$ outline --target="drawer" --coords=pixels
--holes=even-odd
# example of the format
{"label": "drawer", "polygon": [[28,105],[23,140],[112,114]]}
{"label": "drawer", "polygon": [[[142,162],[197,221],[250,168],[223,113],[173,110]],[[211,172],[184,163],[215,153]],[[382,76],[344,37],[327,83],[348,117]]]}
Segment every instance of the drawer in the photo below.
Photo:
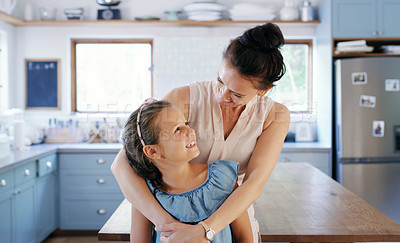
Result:
{"label": "drawer", "polygon": [[103,192],[119,193],[121,192],[117,183],[116,179],[110,171],[104,173],[100,173],[96,171],[80,170],[80,171],[68,169],[63,169],[60,173],[60,178],[61,190],[65,192],[75,192],[79,191],[84,192],[96,192],[105,193]]}
{"label": "drawer", "polygon": [[41,177],[50,173],[56,170],[57,168],[57,158],[56,154],[53,154],[42,158],[38,160],[38,176]]}
{"label": "drawer", "polygon": [[105,223],[123,200],[122,196],[119,198],[100,199],[70,198],[64,198],[62,205],[61,218],[61,229],[66,230],[99,230]]}
{"label": "drawer", "polygon": [[10,190],[14,188],[14,171],[12,170],[8,171],[7,171],[0,174],[0,194],[5,191]]}
{"label": "drawer", "polygon": [[108,154],[110,153],[93,153],[89,154],[85,153],[85,154],[59,154],[60,165],[60,169],[79,168],[85,168],[97,170],[102,169],[106,170],[110,170],[110,167],[113,161],[116,156],[116,153]]}
{"label": "drawer", "polygon": [[36,175],[36,165],[35,161],[33,161],[17,168],[14,170],[15,174],[15,185],[19,185],[19,184],[27,182],[31,180],[35,179]]}

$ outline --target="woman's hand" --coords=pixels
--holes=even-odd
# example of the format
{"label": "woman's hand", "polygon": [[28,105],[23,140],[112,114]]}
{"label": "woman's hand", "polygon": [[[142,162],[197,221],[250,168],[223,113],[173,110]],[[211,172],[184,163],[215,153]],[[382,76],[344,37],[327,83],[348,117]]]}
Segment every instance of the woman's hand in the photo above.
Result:
{"label": "woman's hand", "polygon": [[205,233],[204,228],[200,225],[191,225],[178,222],[167,224],[158,226],[154,229],[158,232],[162,232],[160,239],[161,243],[210,243],[205,237]]}

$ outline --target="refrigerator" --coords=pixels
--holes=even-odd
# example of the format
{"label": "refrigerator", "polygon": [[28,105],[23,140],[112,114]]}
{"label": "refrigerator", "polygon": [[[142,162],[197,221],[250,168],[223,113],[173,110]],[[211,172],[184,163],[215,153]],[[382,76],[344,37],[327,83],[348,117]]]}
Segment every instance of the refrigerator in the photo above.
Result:
{"label": "refrigerator", "polygon": [[336,179],[347,188],[398,223],[400,223],[400,86],[400,57],[360,57],[335,60],[334,65],[335,72],[334,87],[334,135],[336,158]]}

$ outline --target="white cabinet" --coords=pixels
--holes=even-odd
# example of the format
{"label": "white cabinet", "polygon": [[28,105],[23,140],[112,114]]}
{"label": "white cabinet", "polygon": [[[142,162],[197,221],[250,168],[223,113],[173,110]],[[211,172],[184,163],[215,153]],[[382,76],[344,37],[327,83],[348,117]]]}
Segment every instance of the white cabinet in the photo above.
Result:
{"label": "white cabinet", "polygon": [[314,149],[310,150],[308,149],[295,149],[297,150],[284,149],[281,154],[278,160],[279,163],[305,162],[309,163],[323,172],[332,178],[332,171],[331,154],[330,149]]}

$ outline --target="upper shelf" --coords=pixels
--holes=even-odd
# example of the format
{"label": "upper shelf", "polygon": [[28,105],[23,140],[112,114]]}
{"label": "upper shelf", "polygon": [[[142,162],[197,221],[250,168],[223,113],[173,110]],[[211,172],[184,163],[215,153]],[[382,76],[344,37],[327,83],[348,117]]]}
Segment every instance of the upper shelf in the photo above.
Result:
{"label": "upper shelf", "polygon": [[[147,20],[143,21],[133,20],[62,20],[44,21],[40,20],[34,21],[26,21],[5,13],[0,12],[0,21],[6,22],[15,26],[65,26],[72,25],[76,26],[93,25],[104,25],[139,24],[151,24],[174,25],[199,26],[228,26],[234,24],[261,24],[267,21],[232,21],[228,20],[208,21],[200,21],[180,20],[176,21],[156,20]],[[321,22],[318,20],[306,22],[298,21],[283,21],[275,20],[273,21],[269,21],[277,24],[281,24],[308,26],[315,26]]]}
{"label": "upper shelf", "polygon": [[[332,42],[333,47],[332,48],[333,52],[332,55],[334,58],[357,57],[369,57],[392,56],[400,56],[400,54],[398,54],[384,53],[381,47],[384,45],[394,45],[399,46],[400,44],[400,38],[335,38]],[[363,52],[336,52],[337,43],[339,42],[346,41],[353,41],[356,40],[365,40],[368,46],[370,46],[374,47],[374,51],[369,53]]]}

